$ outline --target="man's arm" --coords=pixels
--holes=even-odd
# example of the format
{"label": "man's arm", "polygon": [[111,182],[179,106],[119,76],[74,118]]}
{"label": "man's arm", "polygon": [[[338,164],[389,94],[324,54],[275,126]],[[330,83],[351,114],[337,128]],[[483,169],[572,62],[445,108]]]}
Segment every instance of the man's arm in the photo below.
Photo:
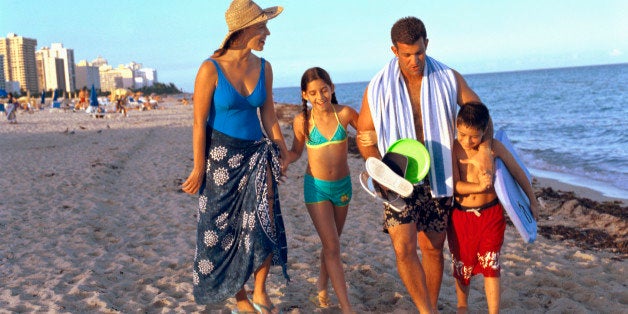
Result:
{"label": "man's arm", "polygon": [[363,95],[362,104],[357,123],[357,138],[356,140],[357,146],[363,158],[374,157],[381,159],[381,156],[377,147],[377,137],[367,97],[368,86]]}
{"label": "man's arm", "polygon": [[[492,119],[489,118],[487,129],[484,134],[482,142],[479,147],[480,153],[473,158],[477,161],[476,165],[480,168],[486,170],[488,174],[492,175],[493,172],[492,153],[493,125]],[[459,106],[472,102],[481,102],[481,100],[477,94],[470,88],[461,74],[454,70],[454,73],[458,87],[458,92],[457,101]]]}
{"label": "man's arm", "polygon": [[457,103],[460,105],[463,105],[470,102],[481,102],[479,97],[468,85],[461,74],[454,70],[454,73],[458,87]]}

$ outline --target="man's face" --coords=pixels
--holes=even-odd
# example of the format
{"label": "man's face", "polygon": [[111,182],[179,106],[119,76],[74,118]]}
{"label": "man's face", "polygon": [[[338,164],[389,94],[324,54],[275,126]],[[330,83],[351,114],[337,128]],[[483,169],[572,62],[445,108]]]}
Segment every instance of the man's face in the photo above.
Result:
{"label": "man's face", "polygon": [[412,44],[397,43],[397,45],[391,47],[394,54],[398,57],[400,69],[405,76],[414,77],[423,75],[425,65],[426,51],[428,40],[421,38],[419,40]]}

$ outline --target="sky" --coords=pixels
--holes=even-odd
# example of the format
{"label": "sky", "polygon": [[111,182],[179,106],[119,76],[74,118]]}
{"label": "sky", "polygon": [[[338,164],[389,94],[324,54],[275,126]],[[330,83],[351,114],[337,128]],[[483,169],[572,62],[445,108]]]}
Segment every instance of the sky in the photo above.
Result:
{"label": "sky", "polygon": [[[255,53],[272,63],[274,75],[274,87],[298,86],[302,74],[308,67],[319,66],[327,70],[335,83],[368,81],[391,57],[390,27],[401,17],[416,16],[426,24],[429,42],[427,54],[448,65],[464,75],[468,74],[618,63],[628,63],[628,0],[581,1],[577,0],[441,1],[421,0],[257,0],[262,8],[279,5],[284,7],[284,12],[268,23],[270,33],[263,51]],[[37,49],[57,43],[74,50],[75,62],[103,57],[113,66],[135,62],[156,70],[160,82],[173,83],[187,92],[192,92],[196,73],[201,63],[213,53],[228,31],[223,15],[231,1],[211,0],[172,1],[168,0],[109,0],[105,1],[75,0],[0,0],[0,37],[12,33],[37,40]]]}

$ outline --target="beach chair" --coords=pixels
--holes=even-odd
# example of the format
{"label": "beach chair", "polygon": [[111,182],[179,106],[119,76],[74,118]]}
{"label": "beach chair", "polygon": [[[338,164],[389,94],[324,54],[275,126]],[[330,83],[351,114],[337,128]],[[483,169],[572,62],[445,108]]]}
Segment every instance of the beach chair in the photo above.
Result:
{"label": "beach chair", "polygon": [[85,111],[85,112],[95,118],[103,118],[107,115],[106,114],[105,110],[104,110],[98,106],[94,106],[90,105]]}

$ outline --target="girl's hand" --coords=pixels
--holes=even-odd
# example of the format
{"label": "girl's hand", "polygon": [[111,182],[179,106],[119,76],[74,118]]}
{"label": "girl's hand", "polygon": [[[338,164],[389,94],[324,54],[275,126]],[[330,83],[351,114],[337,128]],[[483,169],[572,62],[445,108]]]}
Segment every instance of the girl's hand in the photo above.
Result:
{"label": "girl's hand", "polygon": [[204,171],[200,170],[192,170],[192,171],[185,182],[181,186],[183,191],[187,193],[192,195],[197,194],[199,190],[205,175]]}

